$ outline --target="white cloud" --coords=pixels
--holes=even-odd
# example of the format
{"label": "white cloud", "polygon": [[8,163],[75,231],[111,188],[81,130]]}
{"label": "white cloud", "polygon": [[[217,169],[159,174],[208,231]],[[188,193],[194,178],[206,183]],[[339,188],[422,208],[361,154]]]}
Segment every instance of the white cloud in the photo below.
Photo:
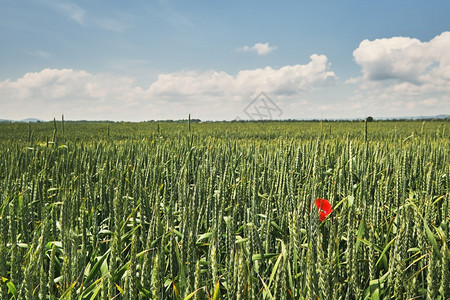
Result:
{"label": "white cloud", "polygon": [[260,55],[265,55],[277,49],[277,46],[269,46],[269,43],[257,43],[252,46],[245,46],[237,50],[244,52],[255,52]]}
{"label": "white cloud", "polygon": [[197,30],[196,25],[188,18],[184,14],[180,13],[176,5],[172,5],[169,1],[161,0],[156,1],[146,1],[144,5],[146,12],[150,14],[152,18],[157,18],[162,20],[166,22],[170,25],[177,30],[184,32],[189,31],[193,31]]}
{"label": "white cloud", "polygon": [[439,102],[439,100],[435,98],[428,98],[424,100],[421,103],[422,105],[430,107],[436,106]]}
{"label": "white cloud", "polygon": [[28,55],[44,59],[48,59],[52,57],[51,53],[48,52],[43,50],[36,50],[32,51],[28,50],[23,52],[27,54],[29,54]]}
{"label": "white cloud", "polygon": [[131,26],[119,21],[111,19],[100,19],[96,21],[100,27],[106,30],[113,31],[111,32],[121,33],[125,31],[131,27]]}
{"label": "white cloud", "polygon": [[364,102],[364,107],[379,111],[380,113],[396,115],[421,114],[435,114],[450,110],[450,103],[448,97],[450,90],[450,32],[444,32],[428,42],[422,42],[417,39],[406,37],[398,37],[379,39],[373,41],[365,40],[361,42],[359,46],[353,53],[356,63],[360,65],[363,73],[362,77],[358,79],[352,78],[346,82],[350,83],[359,83],[359,89],[355,92],[353,100]]}
{"label": "white cloud", "polygon": [[334,72],[330,71],[326,56],[314,54],[310,57],[311,61],[305,65],[299,65],[285,66],[279,69],[275,69],[268,67],[261,69],[243,70],[233,76],[224,72],[210,71],[201,73],[189,71],[160,75],[157,81],[153,83],[148,91],[153,95],[175,98],[197,97],[226,96],[246,96],[259,90],[275,95],[282,95],[286,96],[297,95],[301,92],[311,90],[335,82],[337,78]]}
{"label": "white cloud", "polygon": [[20,119],[30,115],[45,119],[50,119],[54,116],[64,112],[69,112],[78,119],[96,119],[98,114],[98,119],[102,119],[133,103],[134,99],[138,98],[140,88],[133,86],[133,80],[125,77],[117,77],[100,74],[94,75],[84,71],[78,71],[70,69],[45,69],[39,72],[29,73],[14,81],[8,80],[0,82],[0,95],[2,110],[2,118]]}
{"label": "white cloud", "polygon": [[62,2],[60,3],[56,3],[56,7],[61,11],[66,14],[68,14],[71,19],[80,24],[84,24],[85,15],[85,11],[79,6],[75,4],[68,2],[64,3]]}
{"label": "white cloud", "polygon": [[90,73],[69,69],[45,69],[39,72],[29,73],[16,80],[7,80],[0,82],[0,103],[2,107],[0,118],[23,119],[31,116],[48,120],[65,112],[66,119],[101,119],[124,120],[173,119],[182,118],[191,113],[202,119],[233,119],[262,91],[269,95],[283,109],[283,105],[291,111],[307,104],[307,97],[311,91],[335,83],[338,77],[330,70],[326,56],[313,54],[308,64],[287,66],[277,69],[269,67],[258,69],[240,71],[235,75],[213,70],[204,72],[186,71],[159,75],[158,79],[145,88],[136,85],[132,78]]}
{"label": "white cloud", "polygon": [[353,52],[355,60],[362,68],[363,75],[365,79],[377,81],[393,79],[403,82],[410,82],[417,85],[437,81],[442,84],[442,80],[447,81],[450,79],[450,45],[450,32],[445,32],[428,42],[422,42],[416,39],[405,37],[395,37],[388,39],[379,39],[372,41],[366,40],[362,41],[357,49]]}

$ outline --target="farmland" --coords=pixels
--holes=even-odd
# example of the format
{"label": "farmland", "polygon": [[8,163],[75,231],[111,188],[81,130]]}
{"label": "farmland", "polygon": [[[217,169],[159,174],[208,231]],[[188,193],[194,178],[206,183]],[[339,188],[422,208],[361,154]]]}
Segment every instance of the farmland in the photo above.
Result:
{"label": "farmland", "polygon": [[[200,123],[100,123],[56,122],[28,124],[10,123],[0,125],[0,299],[295,299],[450,299],[449,233],[450,130],[448,121],[399,122],[302,122]],[[318,198],[328,199],[334,211],[321,221],[314,201]]]}

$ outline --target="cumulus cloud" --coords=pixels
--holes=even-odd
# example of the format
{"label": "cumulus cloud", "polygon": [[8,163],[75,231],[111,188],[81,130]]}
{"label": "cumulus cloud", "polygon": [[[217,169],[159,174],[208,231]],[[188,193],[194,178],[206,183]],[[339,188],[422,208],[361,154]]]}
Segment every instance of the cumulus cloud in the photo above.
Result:
{"label": "cumulus cloud", "polygon": [[49,119],[58,114],[69,111],[81,119],[96,119],[95,114],[100,119],[104,118],[118,109],[123,109],[133,104],[133,99],[137,98],[141,89],[133,85],[133,80],[125,77],[117,77],[100,74],[93,75],[87,72],[68,69],[45,69],[39,72],[27,73],[22,77],[14,81],[8,80],[0,82],[0,96],[2,107],[2,118],[18,119],[37,114],[44,119]]}
{"label": "cumulus cloud", "polygon": [[234,76],[224,72],[210,71],[200,73],[191,71],[166,74],[160,75],[157,81],[150,86],[149,93],[156,96],[175,97],[185,97],[202,95],[205,96],[214,96],[227,95],[231,96],[244,95],[260,90],[264,90],[268,93],[279,95],[291,95],[314,89],[334,82],[338,79],[333,71],[329,70],[329,64],[325,55],[319,55],[315,54],[310,57],[311,61],[307,64],[303,65],[290,65],[275,69],[268,67],[259,69],[245,70],[240,71]]}
{"label": "cumulus cloud", "polygon": [[319,88],[335,83],[338,79],[330,67],[326,56],[314,54],[310,58],[310,62],[306,64],[289,65],[276,69],[269,67],[259,69],[243,70],[234,75],[224,72],[211,70],[203,72],[189,71],[162,74],[146,88],[138,87],[132,78],[114,76],[103,74],[92,74],[88,72],[69,69],[45,69],[39,72],[29,73],[16,80],[7,80],[0,82],[0,101],[4,109],[0,118],[24,119],[38,112],[45,120],[64,112],[71,112],[73,119],[113,119],[140,120],[170,118],[181,118],[190,112],[203,119],[231,119],[245,108],[255,95],[263,91],[278,101],[281,107],[283,103],[290,106],[305,105],[304,95]]}
{"label": "cumulus cloud", "polygon": [[265,55],[277,49],[277,46],[269,46],[269,43],[257,43],[252,46],[245,46],[241,48],[237,49],[243,52],[255,52],[260,55]]}
{"label": "cumulus cloud", "polygon": [[109,77],[105,75],[93,75],[84,71],[78,71],[70,69],[45,69],[39,72],[28,73],[15,81],[7,80],[0,83],[0,88],[2,92],[7,94],[12,98],[17,100],[34,99],[40,99],[45,102],[60,101],[69,101],[77,99],[93,100],[94,99],[101,101],[105,99],[109,96],[121,97],[119,92],[128,90],[131,86],[132,80],[125,78]]}
{"label": "cumulus cloud", "polygon": [[355,60],[362,68],[363,75],[365,79],[377,81],[383,80],[394,79],[403,82],[410,82],[417,85],[427,83],[438,80],[439,82],[446,81],[450,79],[450,43],[450,32],[445,32],[428,42],[422,42],[417,39],[406,37],[395,37],[387,39],[379,39],[372,41],[366,40],[362,41],[357,49],[353,53]]}
{"label": "cumulus cloud", "polygon": [[363,76],[358,79],[353,78],[347,83],[358,83],[359,87],[355,94],[355,98],[365,99],[368,105],[389,111],[404,114],[411,112],[436,113],[443,109],[450,112],[450,105],[448,95],[450,91],[450,45],[450,32],[444,32],[428,42],[423,42],[417,39],[408,37],[397,37],[378,39],[372,41],[366,40],[362,41],[359,46],[353,53],[355,61],[361,68]]}

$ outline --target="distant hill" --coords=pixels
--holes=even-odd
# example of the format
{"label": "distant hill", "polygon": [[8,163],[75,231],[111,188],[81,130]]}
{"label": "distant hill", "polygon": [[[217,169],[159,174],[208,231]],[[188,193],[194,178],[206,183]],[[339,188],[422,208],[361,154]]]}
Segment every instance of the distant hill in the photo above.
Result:
{"label": "distant hill", "polygon": [[450,115],[446,114],[448,115],[444,114],[439,115],[435,116],[435,118],[442,119],[450,119]]}
{"label": "distant hill", "polygon": [[424,119],[450,119],[450,115],[446,114],[439,114],[441,115],[431,116],[422,116],[414,117],[404,118],[407,119],[414,119],[412,120],[417,119],[419,120]]}
{"label": "distant hill", "polygon": [[450,115],[448,114],[439,114],[441,115],[429,116],[422,116],[404,117],[386,118],[375,118],[378,120],[443,120],[450,119]]}
{"label": "distant hill", "polygon": [[[450,120],[450,114],[439,114],[441,115],[429,116],[421,116],[399,117],[374,117],[374,120],[383,121],[420,120]],[[27,118],[22,120],[18,120],[0,119],[0,123],[32,123],[49,122],[34,118]],[[288,120],[260,120],[263,121],[269,122],[276,121],[322,121],[319,119],[290,119]],[[81,120],[66,120],[66,122],[113,122],[115,121],[99,120],[91,121]],[[188,120],[149,120],[148,122],[185,122]],[[364,118],[354,118],[352,119],[339,119],[327,120],[330,121],[353,121],[364,120]],[[195,123],[202,122],[200,119],[191,119],[191,122]],[[209,122],[217,122],[217,121],[206,121]],[[236,121],[235,119],[231,122]],[[244,119],[240,121],[245,121]],[[218,121],[219,123],[223,121]]]}
{"label": "distant hill", "polygon": [[43,122],[42,120],[35,118],[26,118],[28,119],[24,119],[18,122],[34,123],[39,122]]}
{"label": "distant hill", "polygon": [[0,123],[32,123],[43,122],[42,120],[35,118],[29,118],[21,120],[18,121],[16,120],[0,119]]}

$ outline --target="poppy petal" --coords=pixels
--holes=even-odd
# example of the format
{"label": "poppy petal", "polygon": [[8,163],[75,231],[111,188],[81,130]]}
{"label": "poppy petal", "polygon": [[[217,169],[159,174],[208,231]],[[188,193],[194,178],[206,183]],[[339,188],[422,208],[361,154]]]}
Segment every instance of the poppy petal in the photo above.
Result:
{"label": "poppy petal", "polygon": [[322,221],[333,211],[330,203],[327,199],[323,199],[319,198],[315,200],[315,204],[318,209],[320,213],[319,219]]}
{"label": "poppy petal", "polygon": [[323,212],[321,212],[319,218],[321,222],[325,220],[326,216]]}
{"label": "poppy petal", "polygon": [[325,199],[323,199],[319,198],[315,200],[315,204],[317,208],[322,209],[322,207],[327,200]]}

